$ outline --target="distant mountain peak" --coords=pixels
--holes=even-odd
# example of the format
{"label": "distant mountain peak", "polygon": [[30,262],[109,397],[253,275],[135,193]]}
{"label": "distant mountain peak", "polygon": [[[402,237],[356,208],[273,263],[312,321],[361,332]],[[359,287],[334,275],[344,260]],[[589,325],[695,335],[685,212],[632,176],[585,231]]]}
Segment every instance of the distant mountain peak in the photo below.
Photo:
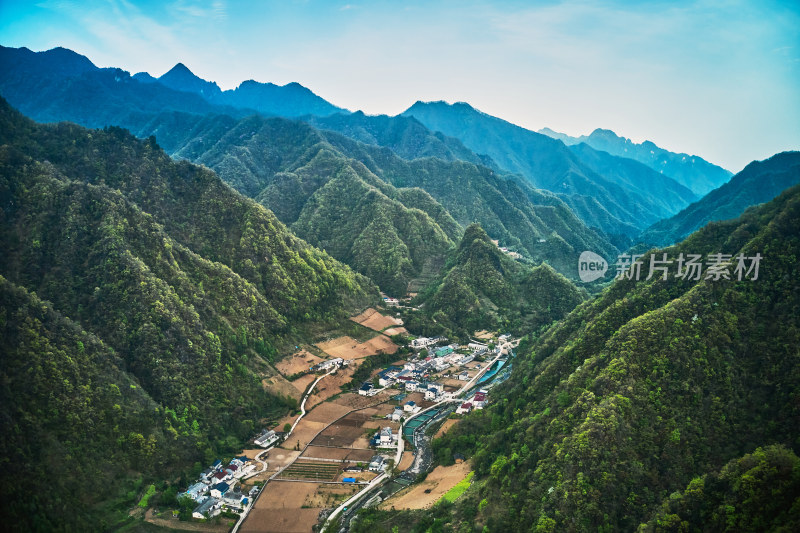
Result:
{"label": "distant mountain peak", "polygon": [[172,89],[180,91],[196,93],[208,98],[213,98],[222,92],[215,82],[209,82],[197,76],[183,63],[179,62],[165,74],[158,78],[158,82]]}

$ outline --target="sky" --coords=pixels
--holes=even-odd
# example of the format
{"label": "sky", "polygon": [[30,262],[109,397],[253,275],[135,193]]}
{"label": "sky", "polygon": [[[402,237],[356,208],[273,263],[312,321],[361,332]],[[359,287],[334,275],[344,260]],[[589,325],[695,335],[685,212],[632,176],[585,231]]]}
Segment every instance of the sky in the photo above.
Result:
{"label": "sky", "polygon": [[62,46],[87,56],[95,65],[160,76],[180,61],[199,76],[229,89],[248,79],[279,84],[298,82],[337,106],[372,114],[399,114],[417,101],[466,101],[479,110],[535,131],[545,126],[577,137],[601,126],[638,142],[650,140],[666,149],[698,155],[735,172],[753,160],[800,147],[800,1],[744,0],[654,1],[372,1],[339,2],[307,0],[217,1],[55,0],[32,1],[0,0],[0,44],[40,51]]}

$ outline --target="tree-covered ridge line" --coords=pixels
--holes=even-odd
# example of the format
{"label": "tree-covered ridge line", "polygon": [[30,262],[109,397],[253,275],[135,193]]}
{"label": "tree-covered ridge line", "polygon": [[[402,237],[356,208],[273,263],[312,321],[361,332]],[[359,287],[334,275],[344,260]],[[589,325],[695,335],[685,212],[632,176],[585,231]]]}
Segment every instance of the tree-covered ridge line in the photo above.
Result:
{"label": "tree-covered ridge line", "polygon": [[468,226],[458,247],[451,254],[440,277],[428,286],[415,300],[435,323],[462,338],[468,338],[472,332],[486,328],[499,331],[522,332],[535,332],[562,318],[587,297],[586,293],[546,264],[531,266],[516,261],[504,254],[478,224]]}
{"label": "tree-covered ridge line", "polygon": [[[10,342],[0,362],[6,400],[0,409],[3,455],[24,471],[25,482],[4,499],[20,511],[13,528],[20,531],[95,530],[120,520],[136,494],[134,480],[174,478],[239,446],[267,421],[283,415],[293,403],[265,391],[260,380],[273,373],[272,363],[280,346],[377,301],[378,293],[370,281],[292,235],[268,210],[234,191],[209,170],[171,159],[151,141],[140,141],[121,129],[89,130],[71,124],[37,125],[3,103],[0,118],[0,272],[5,290],[15,295],[0,314],[7,317],[3,342]],[[25,376],[25,361],[42,368],[52,364],[49,353],[70,363],[62,371],[38,372],[34,381]],[[122,391],[117,408],[92,388],[107,378]],[[25,317],[40,307],[51,309],[48,321],[73,324],[66,329]],[[65,409],[54,409],[46,390],[56,392]],[[72,361],[81,361],[80,373],[65,373]],[[120,409],[131,414],[130,424],[113,414]],[[67,482],[77,471],[84,488]],[[87,339],[96,339],[86,357]],[[29,295],[35,305],[18,302]]]}
{"label": "tree-covered ridge line", "polygon": [[[426,269],[425,263],[438,264],[450,246],[461,237],[462,228],[477,220],[492,236],[539,262],[546,261],[562,273],[574,273],[574,261],[582,250],[594,249],[610,259],[617,251],[604,237],[587,227],[555,196],[503,177],[487,167],[461,161],[446,161],[430,157],[406,161],[387,148],[358,143],[337,133],[319,131],[303,123],[277,118],[249,117],[238,121],[227,117],[207,117],[177,113],[164,113],[135,133],[140,136],[156,135],[167,151],[180,158],[186,158],[214,169],[231,185],[270,208],[301,237],[329,251],[332,255],[365,273],[390,292],[403,292],[405,284]],[[368,249],[392,248],[396,256],[380,259]],[[363,231],[373,222],[391,231]]]}
{"label": "tree-covered ridge line", "polygon": [[[760,252],[764,258],[758,280],[618,280],[594,300],[584,303],[551,329],[521,346],[507,390],[495,405],[452,428],[436,446],[471,455],[479,487],[471,498],[456,503],[452,530],[475,524],[497,530],[579,531],[583,530],[630,531],[651,520],[664,521],[665,512],[688,522],[688,530],[702,530],[706,520],[726,520],[692,502],[684,510],[666,504],[672,493],[685,489],[693,479],[719,471],[727,463],[775,443],[796,451],[800,412],[797,396],[800,389],[800,292],[796,264],[800,254],[800,187],[790,188],[772,202],[750,209],[738,220],[709,224],[669,251],[670,255],[728,250],[750,257]],[[747,531],[761,531],[759,524],[772,524],[778,530],[791,530],[798,518],[797,493],[782,492],[780,508],[747,504],[730,518]],[[758,502],[769,500],[770,483],[752,485]],[[470,506],[483,499],[488,502],[478,514]],[[707,505],[716,505],[724,495],[713,495]]]}

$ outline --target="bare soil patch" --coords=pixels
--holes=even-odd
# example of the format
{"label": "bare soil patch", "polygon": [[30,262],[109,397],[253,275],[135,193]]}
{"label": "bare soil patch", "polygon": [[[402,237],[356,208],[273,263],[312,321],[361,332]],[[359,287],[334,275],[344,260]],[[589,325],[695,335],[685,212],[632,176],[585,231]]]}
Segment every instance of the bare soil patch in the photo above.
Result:
{"label": "bare soil patch", "polygon": [[446,434],[448,430],[459,421],[456,419],[447,419],[442,425],[434,436],[434,438],[438,438]]}
{"label": "bare soil patch", "polygon": [[314,374],[306,374],[289,383],[297,390],[300,396],[305,392],[309,385],[315,381],[318,376]]}
{"label": "bare soil patch", "polygon": [[300,455],[301,451],[287,450],[279,448],[274,448],[267,453],[265,457],[261,457],[268,465],[267,472],[273,473],[290,464]]}
{"label": "bare soil patch", "polygon": [[395,318],[383,315],[373,308],[370,308],[362,313],[351,318],[353,321],[376,331],[381,331],[387,328],[399,325],[399,321]]}
{"label": "bare soil patch", "polygon": [[262,385],[264,389],[275,395],[289,396],[299,400],[301,399],[302,392],[297,389],[293,382],[289,382],[286,378],[280,375],[276,375],[262,380]]}
{"label": "bare soil patch", "polygon": [[272,480],[267,484],[258,498],[251,512],[254,512],[260,509],[297,509],[301,508],[307,498],[313,494],[319,487],[320,483],[285,482]]}
{"label": "bare soil patch", "polygon": [[393,343],[389,338],[384,335],[379,335],[361,344],[356,340],[348,336],[343,336],[315,345],[333,358],[339,357],[348,360],[359,359],[371,356],[380,352],[389,353],[394,353],[398,350],[398,346]]}
{"label": "bare soil patch", "polygon": [[403,327],[394,327],[384,330],[384,334],[391,337],[391,336],[398,335],[403,335],[408,334],[408,331]]}
{"label": "bare soil patch", "polygon": [[[324,422],[329,423],[351,411],[351,409],[331,402],[326,402],[317,406],[306,415],[303,420],[308,420],[314,422]],[[325,381],[324,379],[318,386]]]}
{"label": "bare soil patch", "polygon": [[321,508],[301,508],[310,503],[321,486],[316,483],[271,481],[264,489],[240,529],[243,533],[308,533],[317,522]]}
{"label": "bare soil patch", "polygon": [[345,393],[330,402],[354,409],[360,409],[375,404],[380,401],[388,399],[391,394],[385,391],[373,396],[363,396],[356,393]]}
{"label": "bare soil patch", "polygon": [[337,424],[328,427],[313,440],[312,444],[320,446],[347,447],[351,447],[356,440],[363,434],[363,429],[359,427],[343,426]]}
{"label": "bare soil patch", "polygon": [[275,365],[275,368],[283,374],[287,376],[300,372],[308,370],[312,366],[324,360],[304,349],[284,358]]}
{"label": "bare soil patch", "polygon": [[340,503],[355,494],[361,487],[350,485],[321,485],[314,494],[307,499],[305,504],[312,507],[325,508],[335,507]]}
{"label": "bare soil patch", "polygon": [[321,422],[313,422],[303,418],[298,424],[295,429],[286,441],[281,444],[281,448],[289,450],[293,450],[296,446],[302,450],[316,435],[320,431],[327,425],[327,423]]}
{"label": "bare soil patch", "polygon": [[344,462],[348,462],[355,463],[369,461],[374,454],[374,450],[366,449],[340,448],[335,448],[316,446],[310,446],[303,452],[302,459],[309,459],[313,458],[338,460]]}
{"label": "bare soil patch", "polygon": [[410,467],[413,463],[414,457],[413,453],[408,451],[404,451],[402,455],[398,468],[399,470],[403,471]]}
{"label": "bare soil patch", "polygon": [[[392,509],[420,509],[429,508],[443,495],[465,477],[471,469],[468,462],[445,467],[439,466],[429,473],[425,480],[406,489],[382,503],[379,508],[387,510]],[[430,488],[430,493],[424,492]]]}

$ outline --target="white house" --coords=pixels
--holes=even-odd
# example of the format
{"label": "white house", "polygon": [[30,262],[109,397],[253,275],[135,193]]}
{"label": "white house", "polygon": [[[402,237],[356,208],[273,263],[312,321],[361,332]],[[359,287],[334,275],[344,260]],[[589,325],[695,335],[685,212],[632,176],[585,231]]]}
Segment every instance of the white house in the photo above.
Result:
{"label": "white house", "polygon": [[458,375],[458,379],[462,381],[469,381],[470,378],[468,372],[466,371],[464,371],[459,374]]}
{"label": "white house", "polygon": [[392,412],[390,416],[392,421],[400,421],[403,415],[403,410],[398,407],[397,406],[393,412]]}
{"label": "white house", "polygon": [[437,391],[436,389],[428,388],[425,392],[425,400],[428,401],[433,401],[436,399],[437,395]]}
{"label": "white house", "polygon": [[418,385],[418,382],[411,380],[410,381],[406,381],[405,386],[405,390],[408,392],[412,392],[416,390]]}
{"label": "white house", "polygon": [[211,517],[219,513],[219,509],[221,506],[221,502],[217,499],[212,497],[207,499],[199,505],[194,509],[192,514],[194,518],[201,519],[206,518],[206,516]]}
{"label": "white house", "polygon": [[474,350],[481,350],[486,351],[488,350],[488,346],[483,344],[477,343],[469,343],[467,348]]}
{"label": "white house", "polygon": [[278,440],[278,436],[274,430],[264,430],[261,435],[259,435],[253,443],[258,446],[266,448]]}
{"label": "white house", "polygon": [[373,472],[380,472],[383,470],[385,463],[385,457],[378,455],[374,455],[370,461],[369,466],[369,470]]}
{"label": "white house", "polygon": [[213,498],[217,498],[217,499],[221,498],[230,490],[230,486],[225,482],[221,482],[211,487],[210,494]]}
{"label": "white house", "polygon": [[403,410],[406,412],[413,412],[416,406],[416,404],[414,401],[410,401],[405,404],[404,403]]}
{"label": "white house", "polygon": [[466,414],[470,412],[472,408],[472,404],[468,402],[465,403],[462,403],[456,410],[457,415],[458,414]]}
{"label": "white house", "polygon": [[383,447],[386,446],[391,446],[393,442],[393,438],[392,431],[391,427],[384,427],[380,432],[379,446]]}
{"label": "white house", "polygon": [[320,370],[327,370],[335,366],[342,366],[346,364],[342,358],[334,358],[320,363],[316,366]]}
{"label": "white house", "polygon": [[184,495],[189,497],[193,500],[198,501],[201,496],[208,490],[208,485],[201,482],[194,484],[188,488]]}

